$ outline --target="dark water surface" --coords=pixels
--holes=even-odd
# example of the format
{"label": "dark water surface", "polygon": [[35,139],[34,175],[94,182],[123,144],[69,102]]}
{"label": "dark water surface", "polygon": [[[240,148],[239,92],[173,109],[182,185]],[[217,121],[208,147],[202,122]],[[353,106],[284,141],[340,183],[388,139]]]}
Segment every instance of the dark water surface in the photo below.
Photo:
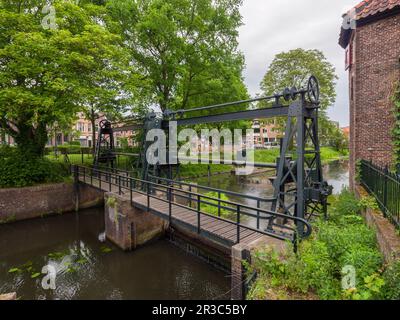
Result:
{"label": "dark water surface", "polygon": [[[158,241],[134,252],[124,253],[110,244],[102,242],[104,227],[103,208],[82,211],[78,215],[72,214],[22,222],[0,226],[0,292],[16,292],[21,299],[214,299],[229,298],[230,278],[224,273],[217,270],[197,258],[186,253],[165,240]],[[59,268],[56,280],[56,291],[44,290],[41,283],[45,274],[38,276],[44,266],[49,264]],[[11,274],[9,271],[16,268],[20,269]]]}
{"label": "dark water surface", "polygon": [[[196,182],[201,185],[219,189],[227,190],[243,194],[260,197],[271,197],[273,194],[273,187],[268,177],[276,175],[274,171],[271,171],[270,174],[266,173],[256,174],[249,177],[243,177],[227,174],[211,176],[210,178],[206,177],[197,179]],[[343,188],[349,186],[349,161],[345,160],[341,161],[335,161],[324,166],[323,171],[324,179],[328,181],[328,183],[334,187],[334,193],[336,194],[340,193]]]}
{"label": "dark water surface", "polygon": [[[0,293],[16,292],[21,299],[208,299],[229,299],[230,281],[229,275],[217,270],[210,265],[176,247],[166,240],[161,240],[130,253],[125,253],[104,241],[104,225],[103,208],[83,211],[79,213],[21,222],[0,226]],[[203,185],[261,197],[271,197],[273,190],[266,173],[242,179],[231,175],[224,175],[198,179],[198,183]],[[325,166],[324,171],[325,179],[334,186],[334,192],[338,193],[343,187],[348,185],[348,161],[338,161]],[[57,268],[56,290],[43,290],[42,285],[42,268],[47,265]],[[256,221],[249,221],[248,224],[253,226]],[[233,197],[229,198],[233,201],[241,201]],[[248,200],[247,205],[255,205]]]}
{"label": "dark water surface", "polygon": [[[269,198],[273,197],[274,190],[271,182],[269,178],[270,177],[275,175],[275,171],[271,171],[268,173],[265,172],[247,177],[241,176],[237,176],[230,174],[217,175],[198,179],[195,181],[200,185],[217,189],[228,190],[236,193],[263,198]],[[324,166],[323,171],[324,178],[329,184],[333,186],[333,194],[339,194],[342,190],[342,189],[349,186],[349,161],[344,160],[342,161],[335,161]],[[229,200],[237,203],[241,203],[250,207],[256,208],[257,204],[256,200],[246,199],[239,197],[229,195]],[[257,228],[257,219],[248,217],[242,217],[242,223],[254,228]],[[267,203],[261,205],[261,208],[267,210],[271,210],[271,205]],[[263,220],[260,224],[261,228],[267,227],[267,221]],[[234,222],[237,216],[233,214],[231,218]],[[207,193],[207,190],[200,190],[201,193]]]}

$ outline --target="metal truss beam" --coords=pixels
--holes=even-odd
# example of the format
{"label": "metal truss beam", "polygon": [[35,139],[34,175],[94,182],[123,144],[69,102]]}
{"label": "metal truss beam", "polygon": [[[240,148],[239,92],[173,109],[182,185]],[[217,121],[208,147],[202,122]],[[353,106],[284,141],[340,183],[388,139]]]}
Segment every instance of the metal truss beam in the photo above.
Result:
{"label": "metal truss beam", "polygon": [[[264,119],[283,116],[288,116],[289,106],[280,106],[276,107],[260,109],[235,112],[228,113],[217,115],[202,116],[198,117],[183,119],[177,119],[176,121],[178,126],[184,126],[213,123],[227,122],[241,120],[245,120]],[[169,127],[169,122],[174,120],[164,120],[163,123],[163,128],[166,129]]]}

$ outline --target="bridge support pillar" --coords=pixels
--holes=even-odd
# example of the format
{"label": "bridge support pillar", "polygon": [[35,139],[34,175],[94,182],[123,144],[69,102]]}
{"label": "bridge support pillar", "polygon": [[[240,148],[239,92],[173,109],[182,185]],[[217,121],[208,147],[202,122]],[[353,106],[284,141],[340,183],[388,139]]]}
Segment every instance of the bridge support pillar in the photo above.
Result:
{"label": "bridge support pillar", "polygon": [[134,207],[132,207],[129,199],[112,193],[105,193],[105,218],[106,234],[107,238],[123,250],[126,251],[133,250],[153,240],[155,240],[163,236],[168,227],[168,223],[164,220],[152,214]]}
{"label": "bridge support pillar", "polygon": [[245,279],[245,268],[243,264],[243,260],[244,261],[250,262],[250,252],[244,244],[238,244],[232,247],[231,259],[231,300],[245,300],[246,296]]}
{"label": "bridge support pillar", "polygon": [[257,251],[264,248],[268,247],[272,247],[279,252],[283,252],[286,248],[286,243],[282,241],[274,239],[273,238],[264,236],[248,244],[240,243],[232,247],[231,252],[231,300],[245,300],[249,289],[254,279],[246,278],[246,270],[243,262],[246,261],[250,266],[252,263],[252,255]]}

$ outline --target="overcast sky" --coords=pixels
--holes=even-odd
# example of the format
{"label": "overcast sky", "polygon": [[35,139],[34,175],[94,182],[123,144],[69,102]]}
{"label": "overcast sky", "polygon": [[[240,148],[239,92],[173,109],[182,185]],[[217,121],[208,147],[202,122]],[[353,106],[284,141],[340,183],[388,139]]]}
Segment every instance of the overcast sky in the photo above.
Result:
{"label": "overcast sky", "polygon": [[245,55],[246,61],[245,80],[252,96],[260,92],[260,83],[269,65],[276,54],[300,47],[306,49],[318,49],[322,51],[330,62],[336,67],[336,72],[339,77],[337,85],[337,95],[336,104],[329,109],[329,115],[332,120],[339,121],[341,126],[347,126],[349,122],[348,97],[348,86],[347,73],[344,69],[345,52],[338,44],[338,40],[342,21],[341,16],[343,12],[360,2],[360,0],[244,0],[244,4],[241,10],[244,25],[240,30],[240,49]]}

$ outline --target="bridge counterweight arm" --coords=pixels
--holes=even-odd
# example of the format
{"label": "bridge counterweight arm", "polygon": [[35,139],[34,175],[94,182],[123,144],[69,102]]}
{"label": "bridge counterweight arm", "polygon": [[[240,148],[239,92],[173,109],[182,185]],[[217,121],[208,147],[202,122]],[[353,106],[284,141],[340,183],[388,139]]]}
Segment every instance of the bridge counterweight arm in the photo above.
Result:
{"label": "bridge counterweight arm", "polygon": [[[176,120],[178,126],[195,125],[208,123],[230,122],[228,121],[247,120],[263,119],[289,115],[288,114],[289,108],[288,106],[282,106],[278,107],[274,107],[268,108],[227,113],[216,115],[203,116],[191,118],[184,119],[180,119]],[[170,120],[163,120],[163,129],[168,129]]]}

